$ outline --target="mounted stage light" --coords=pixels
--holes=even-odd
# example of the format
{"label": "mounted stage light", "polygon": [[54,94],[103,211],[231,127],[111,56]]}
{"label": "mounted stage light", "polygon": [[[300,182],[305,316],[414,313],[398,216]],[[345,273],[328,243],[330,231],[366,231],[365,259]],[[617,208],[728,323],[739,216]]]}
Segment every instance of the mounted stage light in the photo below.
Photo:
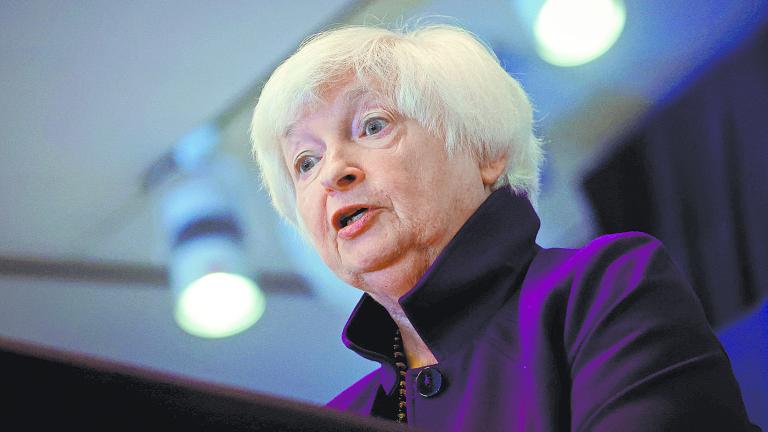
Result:
{"label": "mounted stage light", "polygon": [[[249,277],[250,271],[245,258],[244,235],[236,203],[242,201],[235,198],[230,178],[243,169],[237,161],[208,151],[212,147],[209,140],[217,139],[217,134],[205,129],[198,129],[181,140],[175,154],[177,159],[176,166],[183,169],[180,176],[162,195],[162,214],[164,227],[168,235],[170,246],[168,269],[171,286],[175,301],[175,320],[181,328],[192,335],[208,338],[223,338],[242,332],[258,321],[265,309],[265,297],[258,285]],[[199,155],[198,160],[191,156],[186,160],[178,154]]]}
{"label": "mounted stage light", "polygon": [[546,0],[539,9],[533,25],[533,30],[539,54],[545,61],[558,66],[577,66],[591,61],[601,56],[611,48],[622,32],[626,19],[626,10],[623,0]]}

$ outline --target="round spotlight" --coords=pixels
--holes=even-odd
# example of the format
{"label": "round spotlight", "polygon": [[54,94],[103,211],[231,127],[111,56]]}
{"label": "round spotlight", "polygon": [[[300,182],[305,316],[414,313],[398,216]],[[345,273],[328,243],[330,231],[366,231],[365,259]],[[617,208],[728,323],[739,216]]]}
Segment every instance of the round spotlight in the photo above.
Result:
{"label": "round spotlight", "polygon": [[533,27],[539,54],[545,61],[558,66],[577,66],[593,60],[604,54],[616,41],[623,30],[626,19],[626,9],[622,0],[547,0],[540,10]]}
{"label": "round spotlight", "polygon": [[162,220],[169,247],[168,264],[168,277],[174,299],[174,316],[177,323],[183,330],[195,336],[207,338],[223,338],[245,331],[259,320],[265,309],[265,296],[254,280],[245,276],[253,274],[246,252],[246,234],[241,217],[245,210],[239,207],[243,200],[238,197],[234,181],[244,170],[239,162],[224,155],[213,155],[202,161],[189,163],[182,174],[164,190],[161,200]]}
{"label": "round spotlight", "polygon": [[221,338],[230,336],[240,332],[252,326],[263,315],[265,308],[265,297],[257,285],[250,279],[236,274],[222,273],[210,273],[198,279],[181,290],[176,306],[175,315],[176,320],[180,327],[189,333],[198,336],[208,338]]}

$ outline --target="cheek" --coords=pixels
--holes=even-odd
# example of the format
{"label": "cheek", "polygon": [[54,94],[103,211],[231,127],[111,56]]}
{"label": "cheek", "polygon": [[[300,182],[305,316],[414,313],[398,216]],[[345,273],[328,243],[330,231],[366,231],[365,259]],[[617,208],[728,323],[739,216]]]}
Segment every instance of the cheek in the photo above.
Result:
{"label": "cheek", "polygon": [[312,199],[312,194],[307,194],[299,193],[297,197],[297,207],[303,224],[307,232],[315,243],[318,244],[318,242],[323,236],[324,209],[322,207],[322,201],[317,199]]}
{"label": "cheek", "polygon": [[305,231],[305,238],[323,261],[334,273],[341,276],[340,271],[342,267],[335,243],[329,233],[329,227],[326,221],[326,213],[323,198],[310,198],[312,197],[322,197],[322,193],[301,198],[297,197],[297,207],[303,223]]}

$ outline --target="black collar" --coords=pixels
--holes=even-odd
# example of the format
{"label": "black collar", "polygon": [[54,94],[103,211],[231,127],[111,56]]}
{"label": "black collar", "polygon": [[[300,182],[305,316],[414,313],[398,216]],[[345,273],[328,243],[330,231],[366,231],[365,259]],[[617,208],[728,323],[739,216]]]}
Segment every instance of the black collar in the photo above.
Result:
{"label": "black collar", "polygon": [[[442,361],[476,335],[494,314],[519,287],[531,261],[540,248],[534,243],[540,224],[539,219],[527,198],[515,195],[509,188],[502,188],[492,193],[463,226],[413,288],[398,300],[401,307],[416,330],[438,361]],[[392,340],[396,326],[386,310],[365,293],[354,310],[343,331],[343,340],[347,347],[364,357],[386,365],[382,384],[386,390],[395,388],[395,372],[392,356]]]}

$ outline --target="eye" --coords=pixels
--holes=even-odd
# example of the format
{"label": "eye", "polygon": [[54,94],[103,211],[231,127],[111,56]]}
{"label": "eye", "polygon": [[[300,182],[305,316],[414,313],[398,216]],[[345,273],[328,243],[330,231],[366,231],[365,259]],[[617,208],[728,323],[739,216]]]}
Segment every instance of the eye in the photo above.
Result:
{"label": "eye", "polygon": [[320,158],[319,157],[305,154],[299,156],[296,160],[295,165],[295,171],[300,174],[304,174],[308,172],[313,169],[315,165],[319,162]]}
{"label": "eye", "polygon": [[363,132],[365,136],[371,136],[380,132],[390,123],[386,119],[378,117],[372,118],[366,121],[364,125]]}

